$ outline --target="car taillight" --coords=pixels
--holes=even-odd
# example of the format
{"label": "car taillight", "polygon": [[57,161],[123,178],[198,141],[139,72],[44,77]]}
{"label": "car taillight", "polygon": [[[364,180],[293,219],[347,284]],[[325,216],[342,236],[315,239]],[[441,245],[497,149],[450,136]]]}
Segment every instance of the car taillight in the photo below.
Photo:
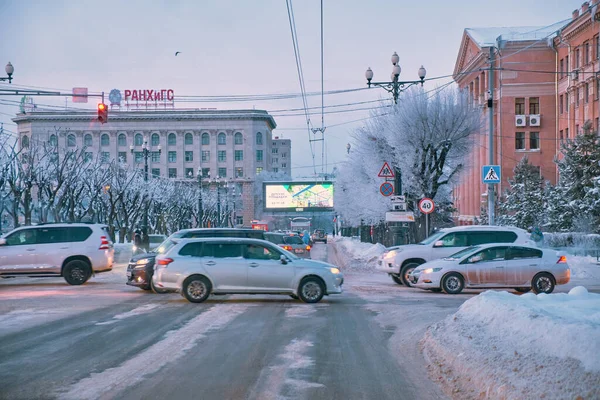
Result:
{"label": "car taillight", "polygon": [[108,240],[107,236],[101,236],[101,244],[99,248],[99,250],[106,250],[110,249],[110,244],[112,243]]}
{"label": "car taillight", "polygon": [[174,261],[172,258],[164,258],[162,259],[158,259],[157,262],[158,265],[166,266]]}
{"label": "car taillight", "polygon": [[307,249],[309,251],[311,248],[310,244],[309,246],[308,244],[306,247],[306,251]]}
{"label": "car taillight", "polygon": [[560,256],[557,262],[558,263],[567,263],[567,259],[565,255],[561,255],[563,256]]}
{"label": "car taillight", "polygon": [[292,247],[287,245],[283,247],[285,250],[291,251],[292,249]]}

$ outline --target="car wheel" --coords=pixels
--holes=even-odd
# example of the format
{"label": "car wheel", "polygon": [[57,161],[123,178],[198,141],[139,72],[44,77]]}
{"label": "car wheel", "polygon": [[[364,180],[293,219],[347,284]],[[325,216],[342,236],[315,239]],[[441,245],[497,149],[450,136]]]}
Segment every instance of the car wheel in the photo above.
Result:
{"label": "car wheel", "polygon": [[298,295],[301,300],[306,303],[316,303],[320,301],[325,294],[325,290],[324,286],[320,280],[316,278],[309,277],[302,280],[299,287]]}
{"label": "car wheel", "polygon": [[515,291],[519,292],[520,293],[526,293],[530,291],[531,289],[531,287],[518,287],[514,289],[516,290]]}
{"label": "car wheel", "polygon": [[403,285],[403,282],[399,275],[394,275],[392,274],[390,275],[394,282],[400,285]]}
{"label": "car wheel", "polygon": [[412,287],[412,286],[409,279],[409,274],[421,264],[414,262],[412,262],[405,265],[401,268],[400,275],[403,284],[408,287]]}
{"label": "car wheel", "polygon": [[297,300],[300,298],[296,295],[292,294],[289,296],[293,299]]}
{"label": "car wheel", "polygon": [[164,294],[169,292],[169,290],[158,287],[154,284],[152,278],[150,281],[150,287],[153,292],[157,294]]}
{"label": "car wheel", "polygon": [[71,285],[79,285],[83,284],[90,278],[91,274],[91,269],[88,263],[84,261],[80,260],[74,260],[67,263],[63,270],[63,276],[66,282]]}
{"label": "car wheel", "polygon": [[461,293],[464,287],[464,283],[463,279],[461,275],[457,273],[450,273],[443,277],[442,283],[442,287],[444,291],[448,294],[457,294]]}
{"label": "car wheel", "polygon": [[553,292],[555,285],[555,281],[553,276],[547,273],[539,273],[533,278],[532,283],[532,289],[535,294],[544,293],[549,294]]}
{"label": "car wheel", "polygon": [[207,278],[200,276],[193,276],[188,278],[184,281],[183,288],[182,292],[184,296],[188,301],[196,303],[200,303],[204,301],[209,297],[211,289],[211,285]]}

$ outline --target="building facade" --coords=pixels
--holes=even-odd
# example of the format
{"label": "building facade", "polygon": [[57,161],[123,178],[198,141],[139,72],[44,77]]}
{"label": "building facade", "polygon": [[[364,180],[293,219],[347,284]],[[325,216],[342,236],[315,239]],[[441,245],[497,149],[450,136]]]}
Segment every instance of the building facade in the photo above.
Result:
{"label": "building facade", "polygon": [[[557,170],[553,160],[558,151],[556,103],[556,53],[551,40],[565,23],[561,22],[548,27],[526,27],[465,29],[453,76],[461,91],[466,93],[470,105],[481,110],[481,129],[474,134],[473,147],[466,160],[466,167],[458,184],[453,191],[454,202],[458,211],[455,216],[458,224],[476,224],[487,209],[487,185],[482,184],[482,166],[490,164],[501,165],[501,182],[495,186],[496,196],[500,196],[509,187],[507,179],[512,178],[515,166],[526,155],[532,165],[538,166],[544,179],[556,183]],[[489,145],[488,100],[491,95],[493,103],[493,164],[489,159]],[[490,70],[490,48],[494,55],[494,91],[490,92],[489,78]]]}
{"label": "building facade", "polygon": [[291,139],[286,139],[280,138],[276,136],[272,141],[271,157],[272,167],[272,172],[281,172],[291,177]]}
{"label": "building facade", "polygon": [[[261,172],[271,170],[272,131],[277,127],[272,116],[261,110],[241,110],[229,111],[207,110],[174,110],[153,111],[110,111],[108,123],[104,124],[98,122],[96,113],[87,111],[35,111],[18,114],[13,120],[18,126],[19,145],[24,148],[30,143],[48,143],[60,149],[85,149],[86,156],[91,158],[97,155],[107,162],[117,159],[135,168],[143,168],[148,161],[149,177],[162,177],[182,180],[199,178],[208,185],[216,185],[215,179],[235,187],[237,210],[237,224],[250,226],[250,222],[254,217],[254,177]],[[144,158],[143,148],[149,149],[149,156]]]}
{"label": "building facade", "polygon": [[599,39],[600,25],[600,0],[595,0],[590,3],[584,2],[581,8],[573,11],[571,20],[561,30],[558,36],[554,38],[554,45],[557,51],[558,64],[557,69],[558,83],[557,88],[558,108],[558,131],[559,139],[571,139],[586,127],[598,130],[600,113],[599,107],[600,79],[598,72],[600,68],[600,43]]}

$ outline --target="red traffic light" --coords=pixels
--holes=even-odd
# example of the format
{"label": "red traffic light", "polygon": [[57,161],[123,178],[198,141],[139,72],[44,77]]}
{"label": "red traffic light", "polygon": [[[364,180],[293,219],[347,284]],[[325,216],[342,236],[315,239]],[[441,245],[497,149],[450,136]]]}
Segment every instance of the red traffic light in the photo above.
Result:
{"label": "red traffic light", "polygon": [[99,102],[97,112],[98,110],[98,117],[97,115],[98,120],[102,123],[106,123],[108,120],[108,110],[107,105],[103,103],[100,103]]}

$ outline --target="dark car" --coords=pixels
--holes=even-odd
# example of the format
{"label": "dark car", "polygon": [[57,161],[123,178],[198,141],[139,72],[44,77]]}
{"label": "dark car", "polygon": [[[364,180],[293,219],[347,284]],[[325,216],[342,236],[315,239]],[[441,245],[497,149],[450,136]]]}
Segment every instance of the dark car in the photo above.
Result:
{"label": "dark car", "polygon": [[313,234],[312,237],[312,241],[314,242],[321,241],[325,243],[326,245],[327,241],[327,235],[324,229],[316,229]]}
{"label": "dark car", "polygon": [[127,268],[127,285],[136,286],[144,290],[153,290],[160,293],[160,289],[154,288],[152,284],[152,278],[154,270],[155,258],[158,254],[163,254],[176,243],[170,239],[185,238],[214,238],[231,237],[244,238],[265,239],[265,234],[263,230],[230,228],[199,228],[195,229],[184,229],[176,232],[171,235],[151,252],[135,255],[131,259]]}

